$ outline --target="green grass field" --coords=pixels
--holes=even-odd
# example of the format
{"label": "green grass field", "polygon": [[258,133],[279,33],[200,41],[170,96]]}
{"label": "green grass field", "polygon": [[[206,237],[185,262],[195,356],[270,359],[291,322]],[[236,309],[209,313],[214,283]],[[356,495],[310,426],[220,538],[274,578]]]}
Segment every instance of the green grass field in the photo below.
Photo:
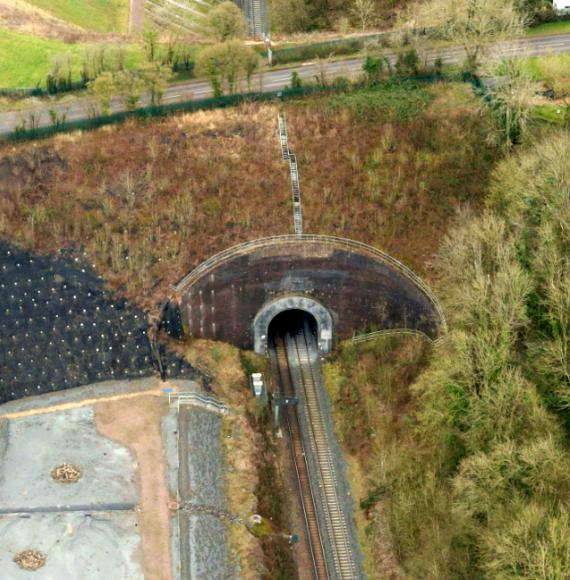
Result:
{"label": "green grass field", "polygon": [[127,32],[129,4],[128,0],[27,0],[27,2],[48,12],[60,19],[80,26],[85,29],[100,32]]}
{"label": "green grass field", "polygon": [[524,60],[524,68],[531,78],[535,80],[546,80],[566,78],[570,78],[570,54],[554,54],[550,55],[545,55],[538,57],[531,57]]}
{"label": "green grass field", "polygon": [[544,23],[540,25],[532,27],[527,30],[527,35],[531,36],[552,35],[557,34],[570,33],[570,20],[568,21],[564,21],[552,22]]}
{"label": "green grass field", "polygon": [[[54,58],[61,55],[70,55],[74,67],[74,80],[78,80],[81,60],[85,50],[88,45],[84,44],[66,44],[60,41],[43,39],[36,36],[17,33],[0,27],[0,80],[0,88],[32,88],[38,85],[44,89],[46,76],[50,70],[51,64]],[[142,47],[135,45],[127,45],[126,50],[126,67],[132,68],[138,65],[143,59]]]}

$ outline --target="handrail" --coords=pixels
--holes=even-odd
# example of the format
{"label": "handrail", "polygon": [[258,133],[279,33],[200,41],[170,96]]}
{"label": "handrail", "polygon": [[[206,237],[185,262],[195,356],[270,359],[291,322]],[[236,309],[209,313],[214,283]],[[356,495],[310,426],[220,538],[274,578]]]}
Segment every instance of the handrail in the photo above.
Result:
{"label": "handrail", "polygon": [[229,414],[230,411],[228,407],[215,398],[204,394],[191,392],[183,392],[181,393],[169,393],[169,401],[171,405],[173,400],[175,400],[178,406],[182,403],[198,403],[205,406],[213,407],[224,414]]}
{"label": "handrail", "polygon": [[248,253],[256,249],[274,245],[296,244],[300,242],[327,244],[341,248],[359,250],[391,266],[417,286],[423,292],[433,305],[438,315],[440,324],[440,334],[446,334],[448,329],[444,312],[439,301],[429,286],[416,274],[409,268],[395,258],[376,248],[365,243],[335,236],[308,234],[297,235],[286,234],[277,236],[271,236],[248,241],[228,248],[214,255],[200,264],[179,282],[174,288],[176,292],[181,292],[187,287],[195,283],[226,260]]}
{"label": "handrail", "polygon": [[301,202],[301,195],[298,168],[295,154],[289,149],[287,127],[285,114],[281,111],[278,115],[278,127],[283,159],[288,161],[289,165],[293,199],[293,220],[295,235],[300,236],[303,232],[303,220]]}
{"label": "handrail", "polygon": [[422,331],[414,329],[400,328],[395,329],[386,329],[358,335],[352,337],[351,342],[355,344],[366,342],[375,338],[382,336],[387,336],[410,335],[417,336],[426,339],[432,344],[436,341]]}

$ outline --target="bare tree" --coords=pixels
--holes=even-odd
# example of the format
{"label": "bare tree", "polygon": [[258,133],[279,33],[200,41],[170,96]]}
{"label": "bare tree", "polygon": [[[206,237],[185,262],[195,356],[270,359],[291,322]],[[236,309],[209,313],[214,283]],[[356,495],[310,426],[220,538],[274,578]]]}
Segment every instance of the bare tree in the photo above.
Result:
{"label": "bare tree", "polygon": [[374,0],[354,0],[354,2],[351,10],[355,17],[359,20],[362,30],[364,31],[369,28],[375,16],[376,9]]}
{"label": "bare tree", "polygon": [[486,89],[488,98],[483,101],[483,106],[490,111],[494,126],[494,132],[493,139],[503,148],[508,149],[521,142],[527,130],[531,114],[531,103],[536,91],[535,84],[526,72],[520,59],[508,59],[488,67],[486,73],[490,76],[492,81]]}
{"label": "bare tree", "polygon": [[431,0],[415,8],[413,16],[408,19],[407,26],[416,29],[424,29],[428,36],[451,41],[460,44],[465,51],[467,69],[474,72],[480,64],[480,60],[490,44],[506,37],[513,36],[522,31],[525,22],[512,0],[501,1],[493,0]]}

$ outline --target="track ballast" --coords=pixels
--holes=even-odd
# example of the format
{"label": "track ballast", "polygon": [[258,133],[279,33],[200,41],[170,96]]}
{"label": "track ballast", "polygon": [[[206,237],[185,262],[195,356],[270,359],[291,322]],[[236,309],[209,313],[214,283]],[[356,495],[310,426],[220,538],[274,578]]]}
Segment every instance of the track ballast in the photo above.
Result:
{"label": "track ballast", "polygon": [[[299,406],[285,405],[282,411],[282,421],[289,443],[305,525],[304,541],[309,545],[305,547],[312,560],[312,576],[318,580],[346,580],[359,578],[345,513],[340,500],[336,469],[318,392],[321,387],[316,339],[306,320],[298,331],[285,331],[275,335],[271,353],[274,376],[282,396],[290,397],[298,396]],[[309,454],[313,460],[307,461]],[[306,426],[303,433],[301,425]]]}

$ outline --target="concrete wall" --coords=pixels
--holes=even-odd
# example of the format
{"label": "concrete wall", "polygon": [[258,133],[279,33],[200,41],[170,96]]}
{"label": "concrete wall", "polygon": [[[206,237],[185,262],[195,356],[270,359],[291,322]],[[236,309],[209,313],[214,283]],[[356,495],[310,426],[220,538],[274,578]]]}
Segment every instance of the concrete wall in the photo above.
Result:
{"label": "concrete wall", "polygon": [[[434,340],[445,330],[445,321],[437,300],[426,285],[410,271],[392,258],[365,245],[338,238],[307,236],[283,236],[258,240],[232,248],[209,260],[195,270],[176,287],[185,332],[190,336],[229,342],[243,348],[254,348],[255,339],[254,322],[259,313],[270,311],[270,306],[287,297],[305,297],[322,306],[330,315],[335,338],[344,339],[367,329],[388,329],[403,328],[419,330]],[[259,343],[261,333],[258,328],[257,351],[265,347]],[[263,317],[263,324],[271,322]]]}
{"label": "concrete wall", "polygon": [[276,316],[285,311],[301,310],[310,314],[314,317],[317,327],[317,341],[319,353],[326,356],[332,349],[333,343],[334,322],[330,313],[323,305],[309,297],[301,295],[289,295],[266,303],[258,313],[253,321],[254,349],[258,354],[266,354],[268,345],[269,326]]}

